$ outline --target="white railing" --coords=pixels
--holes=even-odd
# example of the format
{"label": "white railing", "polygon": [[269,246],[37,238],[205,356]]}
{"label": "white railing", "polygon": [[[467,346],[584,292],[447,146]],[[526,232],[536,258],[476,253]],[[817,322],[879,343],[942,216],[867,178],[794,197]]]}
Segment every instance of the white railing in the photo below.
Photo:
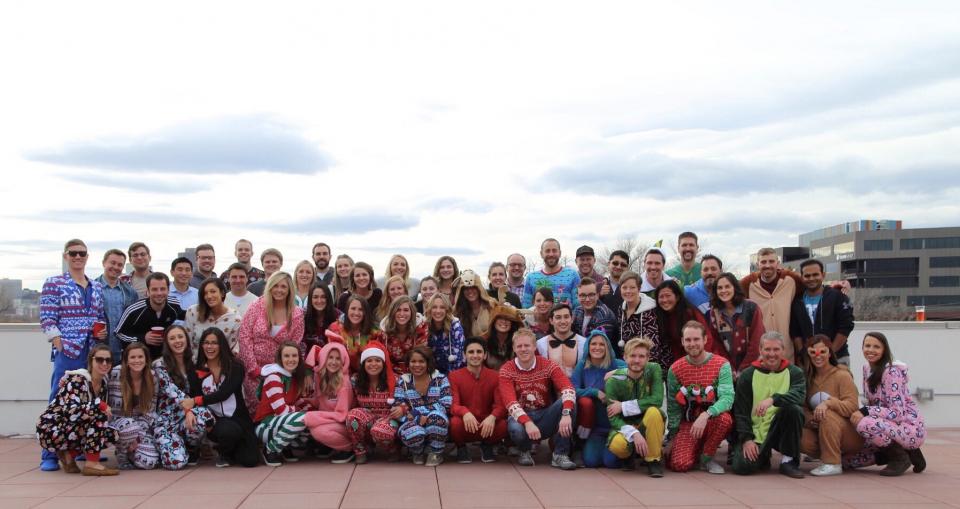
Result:
{"label": "white railing", "polygon": [[[954,374],[960,358],[960,322],[858,322],[851,338],[852,368],[859,383],[863,360],[859,350],[863,335],[869,331],[878,331],[886,335],[897,358],[910,366],[911,389],[915,392],[921,389],[933,389],[933,400],[919,402],[920,408],[930,427],[960,427],[960,378]],[[0,378],[0,435],[30,434],[34,432],[36,419],[46,406],[50,383],[49,345],[37,324],[0,324],[0,342],[5,348],[5,353],[0,359],[2,366]]]}

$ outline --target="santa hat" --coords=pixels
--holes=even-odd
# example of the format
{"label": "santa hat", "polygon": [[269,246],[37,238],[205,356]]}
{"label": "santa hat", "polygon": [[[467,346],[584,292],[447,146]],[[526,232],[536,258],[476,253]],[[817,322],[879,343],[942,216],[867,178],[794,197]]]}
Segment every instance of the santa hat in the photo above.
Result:
{"label": "santa hat", "polygon": [[380,358],[383,362],[386,375],[388,390],[392,397],[393,392],[395,387],[396,379],[393,372],[392,364],[388,355],[386,355],[387,349],[385,345],[378,341],[369,341],[361,351],[360,360],[360,364],[357,369],[360,370],[364,369],[364,361],[372,357]]}

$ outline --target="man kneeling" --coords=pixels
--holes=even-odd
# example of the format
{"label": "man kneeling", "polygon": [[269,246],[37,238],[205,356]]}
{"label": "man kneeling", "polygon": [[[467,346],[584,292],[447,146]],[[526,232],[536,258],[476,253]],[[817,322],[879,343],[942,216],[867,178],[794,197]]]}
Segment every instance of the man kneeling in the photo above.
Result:
{"label": "man kneeling", "polygon": [[624,356],[628,367],[615,370],[606,381],[605,390],[608,414],[611,424],[611,430],[608,437],[608,450],[622,461],[630,460],[634,454],[646,461],[650,477],[662,477],[661,449],[665,426],[665,419],[660,407],[663,402],[663,381],[660,364],[648,361],[653,344],[648,338],[633,338],[624,345]]}
{"label": "man kneeling", "polygon": [[576,464],[568,458],[575,410],[575,392],[571,383],[559,365],[552,361],[536,355],[535,334],[529,328],[521,328],[514,333],[513,342],[515,359],[502,365],[499,377],[499,388],[502,400],[509,416],[507,422],[509,436],[520,452],[518,464],[531,467],[534,463],[531,452],[532,442],[554,437],[554,449],[551,465],[566,470],[576,469]]}
{"label": "man kneeling", "polygon": [[779,469],[781,474],[794,478],[803,478],[804,474],[799,469],[799,451],[804,419],[802,408],[806,392],[806,381],[802,370],[785,359],[783,337],[779,332],[771,331],[761,336],[760,357],[741,373],[737,381],[734,411],[739,445],[734,449],[733,472],[742,475],[750,474],[759,469],[769,468],[771,451],[775,449],[783,455]]}

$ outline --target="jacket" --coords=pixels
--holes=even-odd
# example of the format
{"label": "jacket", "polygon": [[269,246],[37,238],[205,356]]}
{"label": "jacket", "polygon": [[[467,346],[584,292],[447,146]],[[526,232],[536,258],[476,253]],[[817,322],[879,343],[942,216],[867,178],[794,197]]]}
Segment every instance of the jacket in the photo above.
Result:
{"label": "jacket", "polygon": [[[744,300],[734,314],[734,321],[732,329],[721,316],[721,310],[711,309],[709,319],[710,327],[709,331],[714,337],[712,352],[720,355],[729,360],[735,375],[748,367],[755,360],[759,357],[760,338],[765,332],[761,314],[757,305],[749,300]],[[728,346],[725,335],[729,341]]]}
{"label": "jacket", "polygon": [[[734,407],[735,426],[740,444],[748,440],[753,440],[760,444],[764,442],[778,409],[789,405],[804,406],[806,394],[806,381],[802,370],[783,358],[777,369],[771,370],[764,368],[759,358],[740,374],[736,383]],[[758,416],[754,411],[758,403],[768,397],[773,400],[773,404],[763,416]]]}
{"label": "jacket", "polygon": [[[144,341],[147,334],[154,326],[166,328],[175,322],[184,320],[185,314],[176,301],[168,299],[160,312],[159,318],[153,310],[147,297],[136,302],[125,310],[122,316],[116,333],[117,337],[124,345],[137,341]],[[147,345],[152,358],[160,358],[162,351],[162,346]]]}
{"label": "jacket", "polygon": [[[804,286],[800,277],[793,270],[779,269],[777,273],[777,284],[772,294],[762,286],[760,277],[758,272],[750,273],[739,282],[747,298],[756,303],[761,310],[765,329],[769,331],[778,331],[786,337],[790,337],[790,327],[792,303],[798,294],[802,294]],[[785,344],[785,357],[792,362],[795,356],[792,342]]]}
{"label": "jacket", "polygon": [[255,380],[259,376],[261,367],[273,363],[277,349],[283,341],[288,340],[298,344],[302,342],[304,326],[303,311],[297,307],[292,309],[291,325],[283,324],[277,336],[271,336],[269,320],[266,314],[266,304],[263,297],[252,304],[243,317],[239,330],[238,338],[239,348],[238,358],[246,368],[246,377]]}
{"label": "jacket", "polygon": [[[660,409],[663,404],[664,393],[662,371],[660,365],[654,362],[648,362],[640,378],[636,380],[629,377],[629,370],[626,366],[615,370],[605,383],[605,391],[608,401],[621,401],[621,412],[609,418],[609,431],[607,439],[607,444],[614,438],[617,433],[622,433],[629,443],[632,439],[633,435],[641,429],[645,412],[650,408]],[[597,411],[602,410],[604,419],[606,419],[606,407],[598,406]]]}
{"label": "jacket", "polygon": [[[305,363],[314,370],[313,380],[315,384],[314,397],[310,402],[311,411],[307,411],[303,421],[310,429],[325,424],[344,424],[348,411],[353,407],[353,388],[349,380],[350,366],[350,360],[344,345],[332,341],[322,347],[313,346],[306,356]],[[338,351],[342,360],[341,375],[341,382],[336,396],[330,397],[320,392],[318,380],[323,376],[327,358],[332,350]]]}
{"label": "jacket", "polygon": [[[821,301],[815,313],[814,322],[811,321],[803,301],[804,292],[800,291],[793,301],[791,312],[790,329],[790,337],[802,341],[816,334],[824,334],[833,340],[836,334],[850,335],[855,325],[852,305],[848,297],[838,290],[826,285],[823,289]],[[846,343],[836,354],[838,358],[849,356],[849,349]]]}
{"label": "jacket", "polygon": [[105,320],[104,304],[101,284],[88,278],[86,290],[76,284],[68,272],[64,274],[48,278],[44,283],[39,301],[40,307],[40,320],[41,328],[49,340],[60,337],[64,356],[73,359],[79,358],[87,345],[92,344],[92,333],[93,323],[98,320]]}

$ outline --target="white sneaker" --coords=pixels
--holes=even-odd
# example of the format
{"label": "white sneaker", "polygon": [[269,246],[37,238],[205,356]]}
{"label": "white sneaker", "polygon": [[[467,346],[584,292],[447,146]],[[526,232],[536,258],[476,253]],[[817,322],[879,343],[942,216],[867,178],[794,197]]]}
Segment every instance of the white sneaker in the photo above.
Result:
{"label": "white sneaker", "polygon": [[711,474],[720,475],[725,474],[725,470],[724,467],[717,463],[715,460],[711,459],[710,461],[706,463],[701,465],[701,468]]}
{"label": "white sneaker", "polygon": [[813,470],[809,473],[814,476],[828,476],[841,475],[843,472],[841,464],[823,464]]}

